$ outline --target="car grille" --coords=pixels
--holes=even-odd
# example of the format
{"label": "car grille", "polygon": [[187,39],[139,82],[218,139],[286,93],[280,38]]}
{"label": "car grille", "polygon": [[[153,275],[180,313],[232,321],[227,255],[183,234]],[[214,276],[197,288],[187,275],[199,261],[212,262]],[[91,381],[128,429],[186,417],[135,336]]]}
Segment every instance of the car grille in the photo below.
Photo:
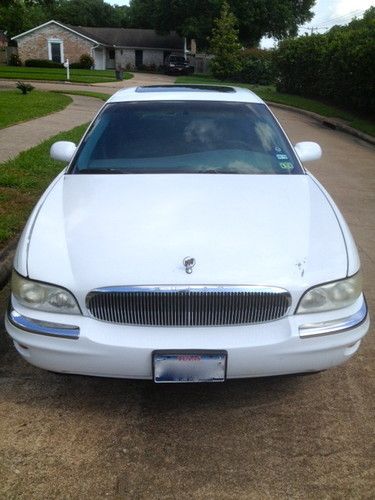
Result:
{"label": "car grille", "polygon": [[205,287],[172,287],[162,286],[160,287],[125,287],[103,288],[94,290],[88,294],[86,304],[92,316],[100,320],[119,324],[153,326],[209,326],[250,324],[271,321],[283,317],[287,312],[291,301],[290,294],[285,290],[273,287]]}

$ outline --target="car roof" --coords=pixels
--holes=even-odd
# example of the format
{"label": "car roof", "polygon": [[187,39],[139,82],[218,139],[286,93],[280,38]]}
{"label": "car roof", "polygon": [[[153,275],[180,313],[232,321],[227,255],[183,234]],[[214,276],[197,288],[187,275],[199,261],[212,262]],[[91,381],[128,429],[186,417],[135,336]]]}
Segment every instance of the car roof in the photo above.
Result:
{"label": "car roof", "polygon": [[255,93],[245,88],[222,85],[186,85],[181,84],[177,85],[161,85],[141,86],[121,89],[107,100],[112,103],[120,102],[149,101],[185,101],[189,100],[194,101],[215,101],[234,102],[257,103],[265,103]]}

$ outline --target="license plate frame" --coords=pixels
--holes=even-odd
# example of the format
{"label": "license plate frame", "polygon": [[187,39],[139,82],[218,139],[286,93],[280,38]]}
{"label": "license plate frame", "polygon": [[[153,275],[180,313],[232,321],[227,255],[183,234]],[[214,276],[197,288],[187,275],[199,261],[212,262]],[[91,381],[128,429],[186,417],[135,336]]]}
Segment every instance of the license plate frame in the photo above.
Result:
{"label": "license plate frame", "polygon": [[224,350],[158,350],[152,352],[152,369],[153,381],[158,384],[167,383],[216,383],[225,382],[227,377],[227,367],[228,353]]}

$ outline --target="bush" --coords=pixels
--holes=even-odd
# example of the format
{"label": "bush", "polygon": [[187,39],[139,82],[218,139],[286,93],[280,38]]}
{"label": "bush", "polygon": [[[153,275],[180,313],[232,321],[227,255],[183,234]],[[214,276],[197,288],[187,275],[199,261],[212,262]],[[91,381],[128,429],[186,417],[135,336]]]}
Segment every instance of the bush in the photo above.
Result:
{"label": "bush", "polygon": [[62,63],[58,63],[50,60],[40,59],[29,59],[25,61],[25,66],[29,67],[48,68],[63,68],[63,64]]}
{"label": "bush", "polygon": [[327,34],[306,36],[281,42],[275,58],[278,76],[277,87],[279,91],[320,98],[364,112],[372,114],[375,110],[375,61],[373,48],[375,44],[375,8],[371,8],[365,14],[363,19],[354,21],[345,27],[334,27]]}
{"label": "bush", "polygon": [[80,57],[79,62],[81,70],[82,69],[91,69],[94,65],[94,60],[90,55],[86,54],[82,54]]}
{"label": "bush", "polygon": [[275,82],[275,67],[273,57],[273,52],[268,50],[254,49],[249,49],[242,52],[240,62],[241,69],[234,77],[237,81],[251,84],[268,85]]}
{"label": "bush", "polygon": [[70,63],[69,66],[71,69],[82,69],[82,67],[80,63],[78,62],[73,62],[75,63]]}
{"label": "bush", "polygon": [[17,53],[12,53],[9,58],[8,65],[13,66],[21,66],[22,64],[20,59]]}
{"label": "bush", "polygon": [[35,88],[30,84],[26,83],[19,81],[18,81],[16,85],[17,88],[21,91],[23,95],[25,95],[29,92],[30,92]]}

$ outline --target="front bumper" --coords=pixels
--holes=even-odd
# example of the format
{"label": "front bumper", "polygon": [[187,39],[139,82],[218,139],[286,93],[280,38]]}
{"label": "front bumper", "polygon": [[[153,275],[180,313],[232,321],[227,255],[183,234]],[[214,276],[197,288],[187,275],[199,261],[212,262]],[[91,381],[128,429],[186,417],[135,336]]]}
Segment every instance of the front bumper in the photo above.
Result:
{"label": "front bumper", "polygon": [[320,314],[288,316],[276,321],[253,325],[229,327],[195,327],[185,328],[145,327],[111,324],[88,317],[62,315],[32,311],[14,303],[9,308],[5,322],[6,328],[16,348],[25,360],[38,367],[58,372],[112,377],[152,379],[152,351],[157,350],[226,350],[228,354],[227,378],[240,378],[320,371],[344,362],[356,352],[363,337],[369,329],[369,319],[366,302],[361,296],[356,303],[344,310]]}

